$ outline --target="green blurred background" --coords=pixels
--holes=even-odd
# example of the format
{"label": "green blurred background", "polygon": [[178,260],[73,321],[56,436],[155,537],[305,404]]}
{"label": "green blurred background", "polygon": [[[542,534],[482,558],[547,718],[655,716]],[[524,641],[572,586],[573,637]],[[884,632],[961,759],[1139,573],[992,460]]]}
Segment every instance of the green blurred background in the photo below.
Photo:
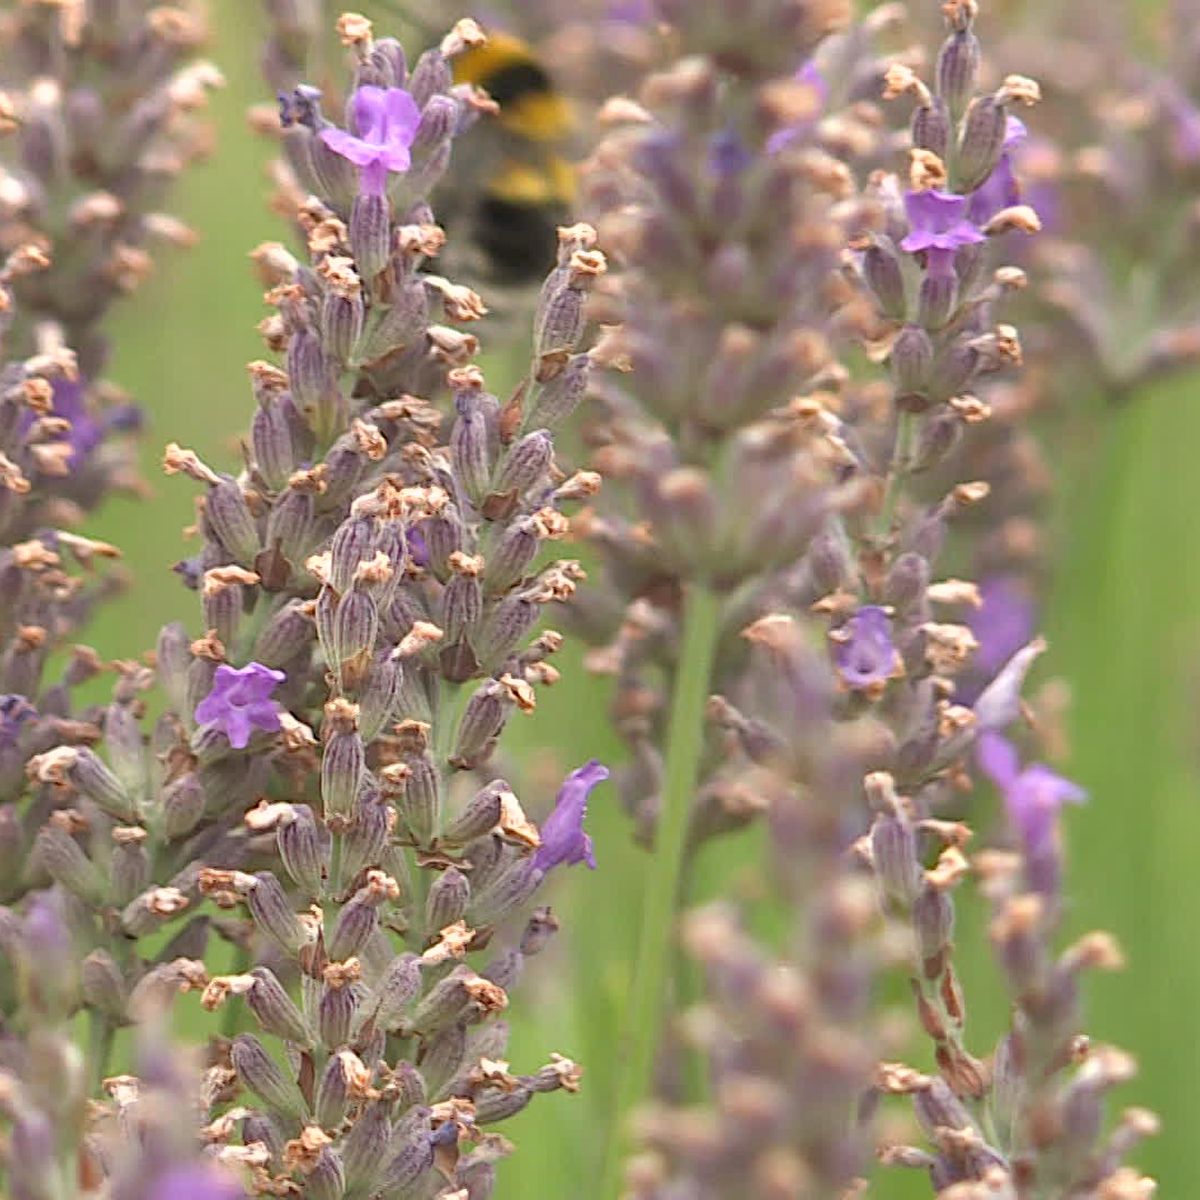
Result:
{"label": "green blurred background", "polygon": [[[1143,1073],[1120,1099],[1159,1110],[1165,1130],[1143,1157],[1167,1196],[1183,1196],[1195,1175],[1192,1122],[1200,1116],[1200,960],[1194,950],[1200,905],[1198,778],[1200,674],[1200,475],[1195,466],[1200,426],[1194,379],[1144,394],[1119,412],[1095,403],[1096,443],[1084,462],[1051,446],[1051,460],[1072,465],[1059,487],[1061,560],[1045,621],[1051,644],[1047,670],[1072,682],[1070,772],[1092,792],[1091,804],[1068,815],[1074,929],[1111,929],[1127,949],[1128,971],[1092,980],[1088,1000],[1091,1033],[1134,1050]],[[263,353],[253,326],[265,314],[246,254],[259,241],[287,236],[265,207],[268,146],[251,135],[244,118],[247,103],[265,98],[257,71],[256,5],[249,0],[216,0],[214,57],[230,81],[212,107],[219,134],[215,158],[188,175],[176,208],[203,237],[196,249],[162,265],[158,276],[119,312],[114,330],[117,353],[111,376],[133,392],[152,416],[144,467],[155,493],[151,503],[116,502],[92,526],[123,547],[135,586],[100,619],[91,640],[107,656],[137,654],[151,644],[162,621],[183,618],[195,626],[198,608],[168,567],[189,550],[180,533],[192,518],[192,487],[162,477],[157,465],[162,445],[173,439],[230,468],[253,405],[244,364]],[[502,1170],[502,1198],[581,1194],[594,1173],[613,1076],[617,1022],[627,985],[646,857],[634,847],[611,790],[597,792],[591,820],[601,869],[561,876],[553,900],[564,919],[564,934],[513,1006],[515,1068],[531,1069],[553,1049],[582,1059],[586,1072],[582,1094],[545,1096],[506,1129],[521,1150]],[[564,681],[516,731],[532,786],[591,755],[611,755],[603,689],[583,675],[576,656],[563,655]],[[977,916],[967,912],[959,939],[967,970],[974,1050],[984,1052],[1004,1015],[1004,1001],[987,962]],[[706,872],[751,895],[757,851],[752,834],[709,855]],[[872,1196],[928,1196],[925,1181],[897,1174],[881,1179]]]}

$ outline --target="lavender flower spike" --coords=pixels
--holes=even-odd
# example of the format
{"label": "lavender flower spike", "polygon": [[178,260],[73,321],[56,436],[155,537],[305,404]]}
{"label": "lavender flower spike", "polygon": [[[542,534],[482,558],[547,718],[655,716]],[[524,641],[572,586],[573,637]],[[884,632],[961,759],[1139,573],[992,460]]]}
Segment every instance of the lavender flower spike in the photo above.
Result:
{"label": "lavender flower spike", "polygon": [[585,861],[591,870],[596,868],[592,839],[583,829],[589,796],[593,788],[609,777],[609,769],[594,759],[568,775],[558,792],[555,808],[540,829],[541,844],[534,857],[532,866],[535,873],[543,875],[558,865],[572,865]]}
{"label": "lavender flower spike", "polygon": [[194,716],[198,724],[217,728],[225,734],[234,749],[247,747],[253,727],[272,733],[280,729],[279,706],[269,695],[286,677],[284,672],[266,667],[256,661],[243,668],[236,668],[223,664],[217,668],[213,688],[197,706]]}
{"label": "lavender flower spike", "polygon": [[1021,770],[1017,751],[1013,744],[998,734],[988,732],[978,740],[977,756],[980,767],[994,782],[1003,795],[1009,821],[1020,838],[1030,860],[1039,862],[1052,844],[1057,828],[1058,814],[1065,803],[1080,804],[1086,800],[1088,794],[1080,787],[1043,764],[1033,763]]}
{"label": "lavender flower spike", "polygon": [[855,690],[873,688],[883,684],[891,677],[896,667],[896,652],[891,635],[891,622],[886,611],[882,607],[869,605],[860,607],[841,628],[832,635],[837,645],[835,656],[838,673],[846,685]]}
{"label": "lavender flower spike", "polygon": [[402,88],[383,88],[367,85],[356,89],[352,104],[358,135],[336,128],[324,128],[319,136],[330,149],[361,168],[361,186],[364,194],[381,195],[385,192],[388,172],[404,173],[411,163],[410,151],[420,123],[420,112],[411,95]]}

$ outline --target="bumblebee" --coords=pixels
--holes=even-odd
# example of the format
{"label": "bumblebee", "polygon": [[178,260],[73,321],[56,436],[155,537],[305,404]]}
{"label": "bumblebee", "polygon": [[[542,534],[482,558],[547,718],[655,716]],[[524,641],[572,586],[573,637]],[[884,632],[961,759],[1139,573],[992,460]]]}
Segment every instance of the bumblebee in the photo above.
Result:
{"label": "bumblebee", "polygon": [[490,139],[492,144],[484,149],[477,196],[472,217],[472,237],[484,253],[493,274],[502,282],[517,283],[542,277],[554,261],[556,227],[568,219],[575,196],[575,170],[563,153],[575,125],[571,103],[557,90],[550,75],[525,40],[505,32],[490,32],[487,42],[460,55],[454,62],[456,81],[482,87],[499,107],[498,114],[480,128],[477,140]]}

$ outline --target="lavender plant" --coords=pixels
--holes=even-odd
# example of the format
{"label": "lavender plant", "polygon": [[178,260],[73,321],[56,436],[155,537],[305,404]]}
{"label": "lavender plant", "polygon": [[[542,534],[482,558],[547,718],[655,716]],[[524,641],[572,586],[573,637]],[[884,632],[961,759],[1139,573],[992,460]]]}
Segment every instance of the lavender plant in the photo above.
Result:
{"label": "lavender plant", "polygon": [[[549,908],[530,909],[535,892],[555,866],[595,860],[583,824],[589,793],[608,773],[595,761],[568,776],[540,833],[507,783],[485,771],[509,715],[532,710],[562,638],[550,630],[530,639],[544,605],[569,598],[582,574],[571,560],[539,564],[543,544],[567,533],[564,507],[596,491],[596,477],[558,469],[551,435],[582,397],[582,301],[605,265],[587,226],[564,229],[559,263],[539,302],[530,377],[515,400],[501,406],[472,362],[478,341],[455,325],[483,314],[480,298],[427,269],[443,238],[425,198],[447,166],[461,103],[451,90],[450,56],[484,36],[466,21],[408,71],[399,43],[374,39],[364,18],[346,13],[337,27],[356,64],[345,129],[324,118],[316,91],[302,86],[285,103],[287,156],[310,195],[301,213],[307,263],[275,243],[254,252],[273,311],[263,335],[287,366],[249,365],[256,405],[243,472],[220,474],[188,449],[169,444],[163,467],[203,484],[196,525],[204,547],[179,570],[199,595],[202,636],[190,637],[180,623],[162,630],[151,669],[131,664],[95,725],[66,729],[25,767],[35,793],[22,814],[38,831],[32,869],[55,883],[10,914],[12,961],[30,963],[20,932],[45,905],[57,906],[53,937],[85,955],[78,976],[61,979],[61,1018],[86,1010],[93,1034],[86,1067],[95,1083],[106,1076],[114,1032],[156,1010],[173,991],[199,991],[204,1009],[244,1002],[282,1059],[253,1033],[220,1043],[200,1093],[204,1141],[257,1192],[327,1196],[488,1195],[507,1143],[486,1128],[524,1108],[535,1094],[578,1087],[579,1068],[559,1055],[534,1074],[509,1073],[501,1014],[526,958],[539,952],[558,926]],[[35,995],[16,995],[13,1018],[61,1045],[63,1028]],[[121,1113],[134,1102],[162,1120],[156,1080],[106,1082]],[[235,945],[241,966],[229,975],[209,970],[205,948],[217,936]],[[63,1154],[44,1170],[65,1171],[80,1145],[54,1109]],[[157,679],[168,706],[146,731],[144,693]],[[121,1175],[84,1130],[87,1159],[115,1181]],[[20,1194],[59,1194],[50,1174]],[[82,1083],[67,1092],[77,1114],[88,1091]],[[143,1153],[139,1187],[156,1171]],[[243,1088],[250,1104],[226,1107]]]}

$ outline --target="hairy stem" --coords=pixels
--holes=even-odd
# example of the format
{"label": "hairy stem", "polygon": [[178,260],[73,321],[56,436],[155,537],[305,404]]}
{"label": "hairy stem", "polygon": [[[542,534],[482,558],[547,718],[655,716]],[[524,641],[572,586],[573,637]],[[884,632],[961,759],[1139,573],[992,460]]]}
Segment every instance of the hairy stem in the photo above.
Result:
{"label": "hairy stem", "polygon": [[622,1165],[627,1147],[629,1116],[651,1091],[656,1052],[662,1040],[664,1009],[674,955],[673,943],[690,816],[703,747],[703,719],[720,626],[720,604],[714,592],[694,583],[685,590],[680,658],[674,683],[667,737],[667,757],[654,852],[647,879],[637,961],[619,1051],[624,1066],[620,1076],[601,1195],[612,1198],[620,1194]]}

